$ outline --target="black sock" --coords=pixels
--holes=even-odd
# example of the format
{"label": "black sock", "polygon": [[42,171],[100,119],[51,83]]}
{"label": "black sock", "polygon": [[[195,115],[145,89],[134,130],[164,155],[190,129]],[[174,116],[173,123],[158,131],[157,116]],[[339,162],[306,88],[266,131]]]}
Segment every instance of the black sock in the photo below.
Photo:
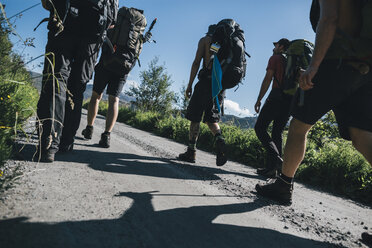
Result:
{"label": "black sock", "polygon": [[289,184],[292,184],[293,182],[293,177],[288,177],[281,173],[280,173],[279,177],[285,182]]}
{"label": "black sock", "polygon": [[89,129],[93,129],[93,126],[89,125],[87,125],[86,128]]}
{"label": "black sock", "polygon": [[106,131],[105,130],[104,134],[110,135],[110,132]]}

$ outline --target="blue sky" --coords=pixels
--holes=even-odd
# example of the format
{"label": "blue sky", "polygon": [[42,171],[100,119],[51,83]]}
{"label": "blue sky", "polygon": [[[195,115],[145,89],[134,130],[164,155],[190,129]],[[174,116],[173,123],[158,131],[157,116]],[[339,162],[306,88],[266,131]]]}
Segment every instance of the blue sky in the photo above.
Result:
{"label": "blue sky", "polygon": [[[139,81],[139,72],[147,68],[148,63],[157,55],[160,62],[165,64],[167,71],[173,78],[172,91],[179,92],[182,85],[188,83],[190,70],[195,54],[198,41],[206,32],[209,24],[216,23],[223,18],[233,18],[239,23],[245,32],[246,40],[246,50],[252,56],[248,61],[246,77],[239,89],[235,93],[233,89],[227,92],[226,113],[231,113],[240,116],[246,116],[254,113],[254,106],[266,68],[268,59],[272,55],[273,43],[283,37],[290,39],[303,38],[313,42],[315,37],[309,22],[309,11],[312,0],[229,0],[216,0],[212,1],[202,0],[175,1],[169,0],[119,0],[119,6],[136,7],[144,10],[149,24],[155,18],[159,19],[153,31],[153,37],[158,43],[145,44],[140,59],[142,67],[135,66],[128,79],[128,85]],[[16,30],[23,39],[30,37],[35,37],[35,48],[27,48],[23,53],[28,58],[43,54],[45,48],[47,33],[46,24],[42,24],[35,33],[33,29],[48,13],[40,5],[22,14],[21,18],[16,19]],[[40,2],[40,0],[0,0],[1,3],[6,4],[6,11],[8,18],[24,9]],[[34,66],[42,61],[42,58],[29,65],[36,71],[41,72],[42,68]],[[22,52],[23,48],[20,45],[16,45],[15,49]],[[17,43],[15,35],[12,40]]]}

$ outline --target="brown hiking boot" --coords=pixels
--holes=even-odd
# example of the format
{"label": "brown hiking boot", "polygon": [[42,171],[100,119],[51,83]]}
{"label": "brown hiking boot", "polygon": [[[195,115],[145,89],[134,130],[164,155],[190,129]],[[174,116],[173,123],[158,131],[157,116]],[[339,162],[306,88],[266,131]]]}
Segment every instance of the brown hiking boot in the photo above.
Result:
{"label": "brown hiking boot", "polygon": [[184,153],[179,154],[178,159],[182,161],[190,162],[191,163],[195,163],[196,155],[196,150],[194,150],[188,147],[186,152]]}

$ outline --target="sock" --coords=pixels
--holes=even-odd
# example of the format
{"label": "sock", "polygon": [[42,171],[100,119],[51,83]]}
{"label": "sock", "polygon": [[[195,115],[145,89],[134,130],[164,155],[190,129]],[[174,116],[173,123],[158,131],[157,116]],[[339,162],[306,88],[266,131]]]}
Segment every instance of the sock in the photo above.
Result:
{"label": "sock", "polygon": [[189,141],[188,147],[192,150],[196,150],[196,142]]}
{"label": "sock", "polygon": [[110,132],[106,131],[105,130],[104,134],[110,135]]}
{"label": "sock", "polygon": [[87,124],[86,129],[93,129],[93,126],[89,125],[88,126]]}
{"label": "sock", "polygon": [[293,182],[293,177],[288,177],[281,173],[280,172],[279,178],[280,176],[280,180],[281,178],[285,183],[290,184],[294,183]]}

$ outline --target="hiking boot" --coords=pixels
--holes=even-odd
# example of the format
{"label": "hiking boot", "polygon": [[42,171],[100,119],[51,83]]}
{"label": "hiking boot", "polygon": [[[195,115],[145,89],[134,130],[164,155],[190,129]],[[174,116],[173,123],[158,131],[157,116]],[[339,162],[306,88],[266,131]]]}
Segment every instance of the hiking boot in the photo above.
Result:
{"label": "hiking boot", "polygon": [[65,153],[73,151],[74,144],[64,145],[63,144],[61,145],[60,143],[58,152],[61,153]]}
{"label": "hiking boot", "polygon": [[257,194],[268,198],[278,202],[279,204],[286,205],[290,205],[292,204],[292,200],[293,184],[289,184],[279,177],[275,178],[277,179],[272,179],[264,185],[257,184],[255,188],[257,192]]}
{"label": "hiking boot", "polygon": [[40,162],[46,163],[50,163],[54,162],[55,156],[55,152],[50,150],[45,150],[41,152],[41,155]]}
{"label": "hiking boot", "polygon": [[270,168],[272,169],[266,168],[258,168],[256,173],[259,175],[260,175],[270,178],[276,178],[276,177],[278,174],[278,170],[275,168]]}
{"label": "hiking boot", "polygon": [[188,147],[186,152],[184,153],[179,154],[178,159],[184,161],[192,163],[195,163],[196,155],[196,150],[194,150]]}
{"label": "hiking boot", "polygon": [[82,134],[84,137],[84,138],[89,140],[92,139],[93,130],[93,126],[90,126],[88,124],[84,130],[82,130]]}
{"label": "hiking boot", "polygon": [[370,234],[366,232],[364,232],[363,234],[362,232],[361,238],[363,243],[370,247],[372,247],[372,234]]}
{"label": "hiking boot", "polygon": [[217,140],[215,145],[216,147],[216,165],[218,166],[222,166],[227,162],[226,149],[226,145],[224,139],[220,138],[218,139]]}
{"label": "hiking boot", "polygon": [[104,148],[109,148],[110,146],[110,133],[106,132],[105,132],[101,134],[101,138],[99,142],[99,145]]}

